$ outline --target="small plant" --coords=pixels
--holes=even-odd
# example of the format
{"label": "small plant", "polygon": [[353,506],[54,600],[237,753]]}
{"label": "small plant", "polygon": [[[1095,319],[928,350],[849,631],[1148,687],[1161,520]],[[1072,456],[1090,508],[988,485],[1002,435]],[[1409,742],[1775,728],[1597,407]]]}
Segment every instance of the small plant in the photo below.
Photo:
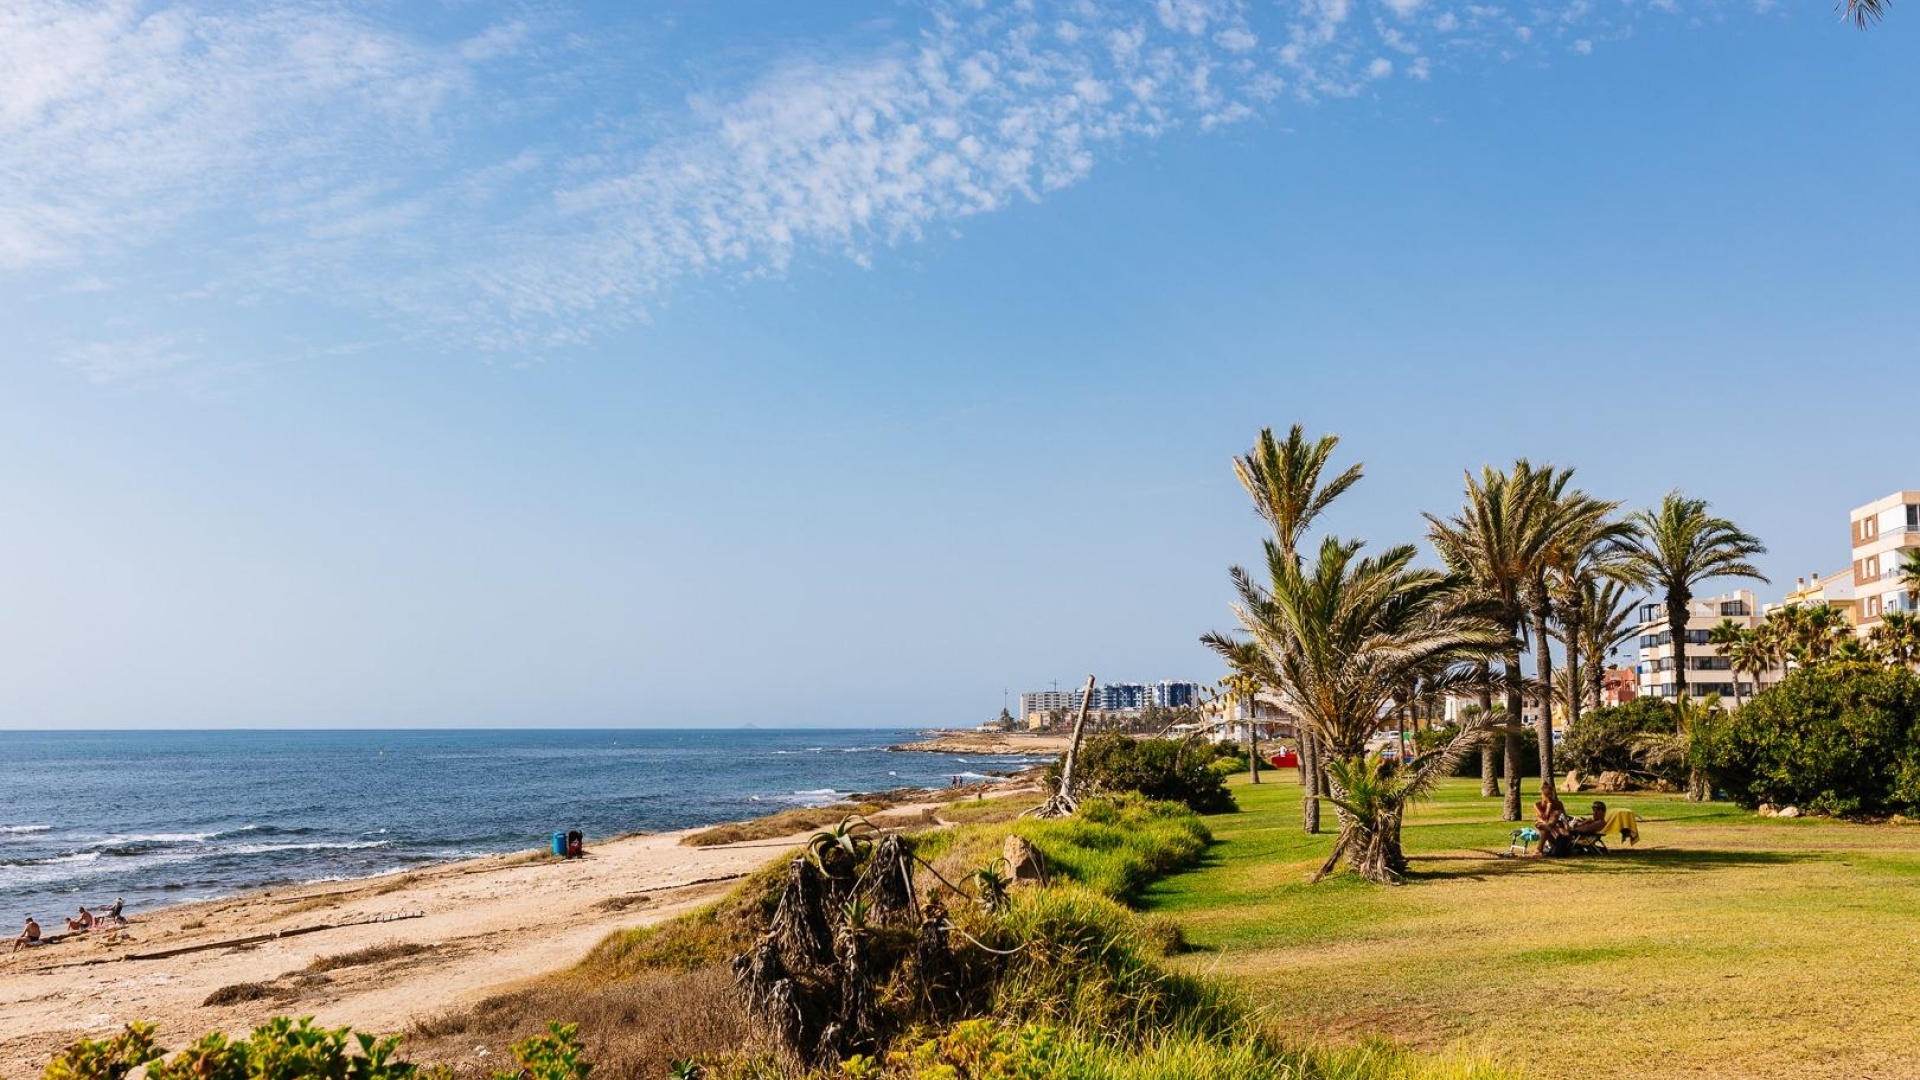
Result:
{"label": "small plant", "polygon": [[520,1071],[496,1073],[494,1080],[585,1080],[593,1067],[583,1059],[583,1050],[577,1039],[577,1025],[549,1022],[548,1033],[530,1037],[514,1045],[513,1051],[521,1066]]}
{"label": "small plant", "polygon": [[988,864],[973,871],[969,878],[976,891],[978,903],[989,912],[998,912],[1006,903],[1011,889],[1012,881],[1005,858],[997,858]]}
{"label": "small plant", "polygon": [[869,820],[859,814],[849,814],[834,828],[816,833],[808,842],[807,853],[820,868],[831,877],[843,877],[864,860],[872,845],[872,838],[880,832]]}
{"label": "small plant", "polygon": [[43,1080],[120,1080],[139,1066],[163,1056],[165,1052],[154,1043],[154,1026],[137,1022],[128,1025],[122,1032],[108,1040],[79,1040],[48,1065],[43,1074]]}
{"label": "small plant", "polygon": [[841,1062],[840,1071],[845,1080],[878,1080],[883,1074],[880,1064],[871,1056],[862,1055],[855,1055]]}
{"label": "small plant", "polygon": [[689,1060],[677,1060],[670,1063],[668,1073],[668,1080],[704,1080],[706,1073],[705,1068],[697,1062]]}

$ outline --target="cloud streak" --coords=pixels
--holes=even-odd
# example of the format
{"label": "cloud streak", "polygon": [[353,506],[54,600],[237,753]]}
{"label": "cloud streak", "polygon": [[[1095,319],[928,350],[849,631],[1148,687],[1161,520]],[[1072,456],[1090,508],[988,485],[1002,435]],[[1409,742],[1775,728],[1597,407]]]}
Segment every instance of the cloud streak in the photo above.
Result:
{"label": "cloud streak", "polygon": [[[430,34],[316,2],[211,10],[168,4],[0,0],[0,273],[24,280],[115,281],[105,292],[60,286],[86,302],[123,303],[128,288],[184,299],[204,324],[172,328],[175,340],[217,340],[221,313],[234,305],[310,298],[442,345],[536,355],[645,319],[689,279],[778,276],[806,257],[844,257],[865,265],[886,249],[1079,182],[1120,148],[1177,130],[1210,131],[1244,124],[1287,107],[1373,93],[1394,80],[1424,81],[1453,68],[1529,55],[1580,56],[1618,37],[1636,9],[1578,0],[1547,8],[1400,0],[1291,0],[1278,8],[1229,0],[935,0],[890,44],[772,58],[747,80],[668,103],[646,99],[562,17],[489,23]],[[179,347],[69,349],[68,363],[100,382],[175,369],[188,361]]]}

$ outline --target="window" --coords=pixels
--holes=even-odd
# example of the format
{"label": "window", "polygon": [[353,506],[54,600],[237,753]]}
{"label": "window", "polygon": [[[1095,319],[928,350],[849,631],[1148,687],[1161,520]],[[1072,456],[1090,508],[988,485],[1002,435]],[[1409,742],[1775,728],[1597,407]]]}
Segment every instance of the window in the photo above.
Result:
{"label": "window", "polygon": [[1722,617],[1748,616],[1750,612],[1747,604],[1743,601],[1737,601],[1722,602],[1719,607],[1719,612]]}

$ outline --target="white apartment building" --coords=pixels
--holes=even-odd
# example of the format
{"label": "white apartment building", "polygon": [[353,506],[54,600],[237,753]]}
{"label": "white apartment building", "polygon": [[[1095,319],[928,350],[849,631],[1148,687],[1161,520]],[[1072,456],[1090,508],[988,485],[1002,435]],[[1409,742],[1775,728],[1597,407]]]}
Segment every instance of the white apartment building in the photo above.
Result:
{"label": "white apartment building", "polygon": [[[1727,618],[1746,629],[1761,623],[1759,607],[1752,591],[1743,589],[1711,598],[1696,598],[1690,605],[1686,636],[1688,696],[1699,700],[1718,693],[1730,706],[1736,695],[1735,676],[1723,651],[1708,641],[1709,632]],[[1655,600],[1640,605],[1639,660],[1636,669],[1640,695],[1670,699],[1675,696],[1674,651],[1664,602]],[[1743,698],[1752,696],[1756,689],[1750,674],[1740,673],[1738,695]]]}
{"label": "white apartment building", "polygon": [[1871,631],[1888,611],[1915,611],[1914,599],[1898,581],[1904,552],[1920,547],[1920,491],[1899,491],[1851,511],[1852,570],[1857,626],[1863,634]]}

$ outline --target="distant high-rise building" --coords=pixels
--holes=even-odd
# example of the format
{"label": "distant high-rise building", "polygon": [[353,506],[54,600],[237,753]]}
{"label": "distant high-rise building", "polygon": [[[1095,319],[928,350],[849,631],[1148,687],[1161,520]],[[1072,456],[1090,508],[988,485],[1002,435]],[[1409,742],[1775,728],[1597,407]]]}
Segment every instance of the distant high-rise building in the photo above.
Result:
{"label": "distant high-rise building", "polygon": [[[1730,706],[1735,699],[1735,674],[1722,650],[1708,640],[1709,631],[1729,619],[1742,628],[1752,628],[1762,622],[1753,592],[1744,589],[1720,596],[1695,599],[1689,606],[1686,634],[1688,696],[1702,699],[1718,693]],[[1640,695],[1670,699],[1676,696],[1673,643],[1664,602],[1651,600],[1640,607],[1639,662],[1636,667]],[[1739,697],[1751,697],[1756,690],[1749,674],[1739,674]]]}
{"label": "distant high-rise building", "polygon": [[[1178,708],[1194,704],[1200,700],[1202,684],[1185,681],[1162,681],[1148,684],[1130,683],[1096,684],[1088,707],[1090,712],[1106,714],[1137,714],[1151,707]],[[1023,692],[1020,696],[1020,718],[1031,725],[1057,712],[1071,714],[1079,709],[1083,690],[1077,687],[1072,690],[1058,690]]]}

